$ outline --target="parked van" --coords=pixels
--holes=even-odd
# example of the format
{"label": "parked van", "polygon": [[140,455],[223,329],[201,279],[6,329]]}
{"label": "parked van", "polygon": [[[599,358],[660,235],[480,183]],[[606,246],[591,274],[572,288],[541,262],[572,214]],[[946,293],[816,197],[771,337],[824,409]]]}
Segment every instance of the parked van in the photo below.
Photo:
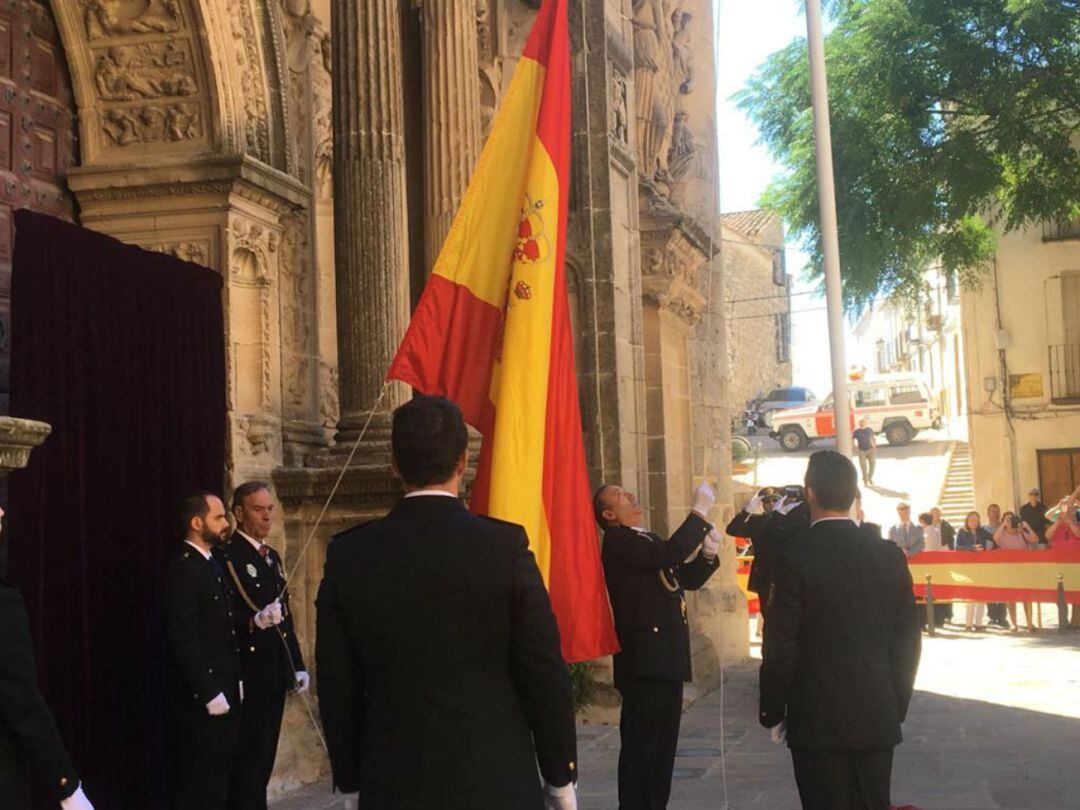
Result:
{"label": "parked van", "polygon": [[[920,375],[899,373],[858,379],[848,383],[852,406],[851,431],[864,416],[874,432],[884,435],[890,445],[901,446],[908,444],[921,430],[941,428],[941,415],[924,380]],[[801,450],[817,439],[835,437],[836,429],[833,407],[833,398],[831,393],[819,406],[796,408],[775,412],[772,416],[772,430],[769,435],[778,440],[782,449],[790,453]]]}

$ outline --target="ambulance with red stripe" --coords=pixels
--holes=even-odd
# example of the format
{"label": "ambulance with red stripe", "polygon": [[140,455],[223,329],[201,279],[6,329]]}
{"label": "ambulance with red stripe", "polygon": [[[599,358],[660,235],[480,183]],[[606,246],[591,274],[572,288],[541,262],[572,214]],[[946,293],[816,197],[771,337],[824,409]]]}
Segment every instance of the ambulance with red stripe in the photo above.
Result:
{"label": "ambulance with red stripe", "polygon": [[[940,429],[942,422],[941,414],[924,379],[918,374],[898,373],[878,376],[855,375],[849,384],[852,412],[850,430],[863,418],[867,418],[870,427],[894,446],[907,445],[921,430]],[[832,394],[818,405],[778,411],[771,414],[771,436],[777,440],[784,451],[791,452],[802,450],[816,440],[835,437],[836,429]]]}

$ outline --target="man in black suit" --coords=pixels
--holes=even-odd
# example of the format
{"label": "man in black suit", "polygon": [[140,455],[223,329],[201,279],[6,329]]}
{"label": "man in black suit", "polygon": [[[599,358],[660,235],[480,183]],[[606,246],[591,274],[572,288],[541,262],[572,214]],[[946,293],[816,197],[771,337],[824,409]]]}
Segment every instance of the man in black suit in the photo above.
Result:
{"label": "man in black suit", "polygon": [[364,810],[528,810],[576,808],[576,736],[571,686],[549,597],[522,526],[470,514],[458,496],[467,461],[467,431],[459,408],[445,398],[420,396],[395,410],[392,429],[393,465],[407,492],[388,516],[338,534],[328,548],[324,577],[318,592],[316,654],[319,702],[336,788],[358,794]]}
{"label": "man in black suit", "polygon": [[267,810],[266,790],[273,771],[287,692],[305,692],[310,682],[295,635],[282,563],[279,554],[265,543],[272,528],[274,503],[267,484],[258,480],[239,485],[233,493],[232,509],[237,525],[230,542],[214,551],[228,572],[233,588],[232,611],[239,641],[242,677],[245,689],[244,702],[239,711],[239,735],[230,783],[228,804],[229,810]]}
{"label": "man in black suit", "polygon": [[620,810],[664,810],[669,798],[682,709],[683,683],[692,680],[690,639],[684,590],[698,590],[718,568],[719,533],[705,520],[716,496],[706,482],[695,491],[693,511],[667,542],[644,528],[643,510],[633,493],[610,483],[599,488],[594,495],[594,513],[603,530],[602,561],[621,651],[614,656],[614,684],[622,698],[620,725],[621,748],[618,771]]}
{"label": "man in black suit", "polygon": [[67,754],[52,714],[39,690],[29,623],[23,601],[17,590],[0,579],[0,806],[7,810],[29,810],[31,806],[31,790],[35,785],[64,810],[93,810]]}
{"label": "man in black suit", "polygon": [[806,491],[812,526],[779,557],[768,623],[770,639],[764,650],[760,674],[760,721],[779,743],[786,731],[803,810],[888,810],[893,749],[902,740],[901,727],[911,699],[921,643],[911,578],[903,552],[894,544],[872,538],[849,518],[856,490],[857,473],[849,458],[833,451],[820,451],[812,455],[806,476]]}
{"label": "man in black suit", "polygon": [[164,609],[169,657],[174,776],[172,796],[174,810],[225,810],[239,723],[239,709],[243,694],[236,634],[231,609],[231,592],[227,573],[212,555],[212,549],[226,541],[230,526],[222,500],[213,494],[203,494],[186,499],[181,508],[181,524],[187,535],[168,567],[165,575]]}

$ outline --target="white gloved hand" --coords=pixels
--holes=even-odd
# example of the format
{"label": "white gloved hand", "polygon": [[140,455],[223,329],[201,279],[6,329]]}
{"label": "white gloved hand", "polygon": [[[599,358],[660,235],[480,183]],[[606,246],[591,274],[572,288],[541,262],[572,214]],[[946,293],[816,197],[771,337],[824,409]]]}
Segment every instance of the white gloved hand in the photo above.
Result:
{"label": "white gloved hand", "polygon": [[293,691],[297,695],[302,694],[307,691],[310,685],[310,677],[308,671],[296,671],[295,676],[296,686]]}
{"label": "white gloved hand", "polygon": [[94,810],[93,806],[84,793],[80,784],[72,795],[65,799],[61,800],[60,805],[63,810]]}
{"label": "white gloved hand", "polygon": [[283,621],[283,616],[282,607],[279,600],[275,600],[254,616],[254,623],[259,629],[264,630],[279,624]]}
{"label": "white gloved hand", "polygon": [[577,810],[576,786],[573,782],[561,787],[555,787],[545,782],[543,791],[545,810]]}
{"label": "white gloved hand", "polygon": [[716,501],[716,496],[714,491],[710,485],[706,482],[701,482],[694,492],[692,510],[700,515],[701,517],[706,518]]}
{"label": "white gloved hand", "polygon": [[778,506],[773,510],[785,516],[799,506],[800,502],[793,499],[790,503],[785,499],[781,504],[776,505]]}
{"label": "white gloved hand", "polygon": [[241,679],[238,683],[239,691],[239,699],[242,705],[244,698],[244,683]]}
{"label": "white gloved hand", "polygon": [[229,712],[230,706],[226,698],[223,693],[220,693],[205,705],[210,716],[220,716]]}
{"label": "white gloved hand", "polygon": [[716,558],[722,543],[722,536],[717,528],[713,528],[706,536],[702,544],[702,552],[707,559],[712,560]]}
{"label": "white gloved hand", "polygon": [[764,509],[762,500],[760,496],[755,495],[744,507],[744,511],[750,515],[760,515],[764,513]]}
{"label": "white gloved hand", "polygon": [[776,745],[782,744],[786,739],[786,721],[782,721],[780,723],[770,729],[769,728],[771,742]]}

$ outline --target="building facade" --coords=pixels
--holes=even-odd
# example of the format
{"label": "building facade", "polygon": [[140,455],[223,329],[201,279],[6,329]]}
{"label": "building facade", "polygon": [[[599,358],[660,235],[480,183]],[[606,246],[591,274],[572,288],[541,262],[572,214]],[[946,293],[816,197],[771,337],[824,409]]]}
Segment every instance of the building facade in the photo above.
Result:
{"label": "building facade", "polygon": [[747,402],[775,388],[792,385],[791,332],[791,278],[786,269],[783,222],[776,216],[757,209],[748,211],[727,213],[722,215],[723,247],[723,268],[728,335],[729,396],[733,414],[738,419]]}
{"label": "building facade", "polygon": [[913,297],[891,296],[868,307],[853,328],[855,343],[849,350],[849,361],[853,368],[871,375],[899,372],[917,373],[923,376],[939,410],[947,422],[960,423],[966,418],[967,397],[965,379],[963,326],[960,289],[955,278],[950,279],[940,268],[931,268],[924,273],[922,286]]}
{"label": "building facade", "polygon": [[977,504],[996,502],[1010,509],[1023,502],[1030,487],[1040,487],[1048,505],[1080,486],[1080,328],[1076,314],[1080,311],[1080,221],[1063,221],[1000,236],[996,256],[987,269],[982,288],[962,293],[967,387],[971,403],[969,423]]}
{"label": "building facade", "polygon": [[[317,519],[382,390],[384,376],[463,191],[539,5],[533,0],[23,0],[0,11],[0,254],[0,325],[7,326],[13,208],[31,206],[137,245],[206,265],[223,275],[227,350],[228,449],[224,487],[255,478],[272,480],[284,517],[271,541],[296,573],[291,584],[297,629],[309,659],[314,640],[314,598],[329,537],[350,524],[384,512],[400,492],[389,472],[389,412],[411,394],[397,383],[387,390],[323,520]],[[657,531],[672,530],[689,507],[692,484],[703,477],[719,482],[722,503],[730,502],[728,351],[717,193],[713,4],[708,0],[570,2],[573,72],[572,171],[567,265],[588,463],[592,480],[616,482],[642,493]],[[727,549],[721,573],[690,601],[696,671],[714,683],[721,663],[747,656],[745,601],[735,582],[733,549]],[[294,699],[288,709],[273,790],[313,780],[327,769],[305,707]]]}

